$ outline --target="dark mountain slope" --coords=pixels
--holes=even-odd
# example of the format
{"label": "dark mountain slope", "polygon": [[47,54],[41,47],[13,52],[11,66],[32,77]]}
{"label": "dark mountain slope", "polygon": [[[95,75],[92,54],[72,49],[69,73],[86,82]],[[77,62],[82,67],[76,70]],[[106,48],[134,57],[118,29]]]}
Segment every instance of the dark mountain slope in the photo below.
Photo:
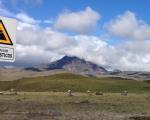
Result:
{"label": "dark mountain slope", "polygon": [[48,70],[60,69],[64,69],[71,72],[85,74],[93,75],[98,74],[102,74],[107,72],[107,70],[106,69],[91,62],[87,61],[86,61],[83,59],[77,58],[79,57],[74,57],[64,56],[62,59],[58,60],[47,65],[45,69]]}

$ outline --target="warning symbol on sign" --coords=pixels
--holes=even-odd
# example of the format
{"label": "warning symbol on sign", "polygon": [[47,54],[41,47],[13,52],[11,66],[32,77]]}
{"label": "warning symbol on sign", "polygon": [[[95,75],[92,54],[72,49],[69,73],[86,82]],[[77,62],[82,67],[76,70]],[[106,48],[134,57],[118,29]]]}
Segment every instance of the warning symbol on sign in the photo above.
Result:
{"label": "warning symbol on sign", "polygon": [[1,19],[0,21],[0,44],[10,45],[14,45],[13,44],[9,35]]}

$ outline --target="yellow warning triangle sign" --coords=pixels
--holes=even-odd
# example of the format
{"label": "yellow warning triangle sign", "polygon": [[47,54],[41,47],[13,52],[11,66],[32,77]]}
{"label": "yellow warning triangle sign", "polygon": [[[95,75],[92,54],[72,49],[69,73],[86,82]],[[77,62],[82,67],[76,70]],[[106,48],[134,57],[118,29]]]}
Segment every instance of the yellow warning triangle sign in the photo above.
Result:
{"label": "yellow warning triangle sign", "polygon": [[13,44],[9,35],[1,19],[0,21],[0,44],[10,45],[14,45]]}

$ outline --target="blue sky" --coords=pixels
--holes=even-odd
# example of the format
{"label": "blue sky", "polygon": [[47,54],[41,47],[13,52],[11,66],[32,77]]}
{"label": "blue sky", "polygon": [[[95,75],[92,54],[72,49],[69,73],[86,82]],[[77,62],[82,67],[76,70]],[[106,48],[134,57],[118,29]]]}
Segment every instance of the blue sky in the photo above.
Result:
{"label": "blue sky", "polygon": [[[114,1],[106,0],[43,0],[43,1],[39,3],[33,2],[22,2],[22,0],[19,2],[12,2],[15,1],[19,1],[19,0],[2,0],[7,8],[12,11],[16,12],[23,11],[27,13],[31,16],[36,19],[43,20],[48,19],[52,19],[52,20],[57,18],[57,14],[58,16],[63,10],[67,9],[73,11],[78,11],[82,10],[88,6],[102,14],[102,18],[100,22],[103,23],[107,22],[115,16],[119,14],[121,14],[125,11],[129,10],[135,13],[139,18],[144,19],[145,22],[150,23],[149,10],[150,1],[148,0],[142,1],[144,0],[112,0]],[[26,0],[28,1],[30,0]]]}
{"label": "blue sky", "polygon": [[76,56],[98,64],[108,68],[124,70],[129,70],[150,71],[150,24],[149,9],[150,1],[148,0],[104,0],[0,0],[0,15],[17,19],[18,23],[17,32],[16,59],[16,63],[0,63],[4,66],[31,66],[48,63],[58,59],[66,55]]}
{"label": "blue sky", "polygon": [[[55,21],[57,19],[58,15],[62,13],[64,10],[77,11],[83,10],[88,6],[89,6],[94,10],[100,13],[102,17],[100,21],[99,20],[96,29],[90,34],[97,35],[97,36],[103,34],[105,31],[102,26],[103,25],[108,22],[113,18],[118,15],[122,14],[126,11],[128,10],[134,12],[138,18],[142,19],[143,20],[147,23],[150,24],[149,9],[150,1],[148,0],[147,0],[143,2],[143,0],[123,0],[125,1],[117,0],[113,0],[113,2],[109,0],[60,0],[37,0],[42,2],[35,2],[36,0],[34,1],[33,3],[32,0],[26,0],[31,2],[26,2],[20,1],[22,2],[16,2],[20,0],[17,0],[5,0],[5,6],[9,9],[17,13],[18,12],[24,12],[31,16],[35,19],[42,20],[44,21],[45,20]],[[111,40],[107,41],[111,44],[115,44],[118,43],[118,39],[117,38],[111,37]],[[47,24],[41,23],[42,28],[43,27],[46,27],[51,25],[53,24]],[[11,5],[10,2],[10,1],[11,1]]]}
{"label": "blue sky", "polygon": [[[114,15],[119,14],[127,10],[130,10],[137,13],[139,16],[148,21],[150,20],[150,18],[147,16],[149,15],[148,13],[150,1],[146,0],[145,1],[141,0],[127,0],[123,1],[119,0],[113,0],[113,2],[109,0],[71,0],[44,0],[41,4],[35,5],[26,4],[22,4],[22,2],[18,2],[17,6],[18,10],[23,10],[27,12],[32,16],[34,16],[37,18],[41,18],[45,19],[50,17],[54,17],[58,14],[64,9],[75,10],[79,10],[83,9],[88,6],[90,6],[94,9],[98,11],[103,14],[109,19],[114,16]],[[16,6],[11,4],[5,5],[9,8],[10,6],[12,10],[17,8],[16,7]],[[44,15],[42,15],[38,13],[42,13]],[[9,0],[8,2],[10,3]]]}

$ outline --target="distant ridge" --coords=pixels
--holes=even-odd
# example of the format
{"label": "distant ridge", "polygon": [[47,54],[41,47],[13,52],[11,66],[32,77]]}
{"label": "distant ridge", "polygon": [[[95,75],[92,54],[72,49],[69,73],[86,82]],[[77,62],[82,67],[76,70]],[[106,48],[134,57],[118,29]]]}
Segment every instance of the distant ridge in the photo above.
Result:
{"label": "distant ridge", "polygon": [[29,68],[24,68],[24,70],[29,71],[41,72],[43,71],[35,67],[27,67]]}
{"label": "distant ridge", "polygon": [[60,59],[50,63],[38,66],[23,68],[24,69],[18,68],[0,68],[0,81],[5,81],[14,80],[26,77],[27,77],[46,76],[55,74],[64,73],[80,74],[81,75],[91,77],[91,76],[98,77],[105,77],[110,78],[114,80],[120,78],[118,79],[131,80],[138,80],[145,81],[150,80],[150,72],[134,71],[123,71],[116,69],[112,71],[108,71],[103,67],[93,63],[77,57],[73,56],[65,56]]}

